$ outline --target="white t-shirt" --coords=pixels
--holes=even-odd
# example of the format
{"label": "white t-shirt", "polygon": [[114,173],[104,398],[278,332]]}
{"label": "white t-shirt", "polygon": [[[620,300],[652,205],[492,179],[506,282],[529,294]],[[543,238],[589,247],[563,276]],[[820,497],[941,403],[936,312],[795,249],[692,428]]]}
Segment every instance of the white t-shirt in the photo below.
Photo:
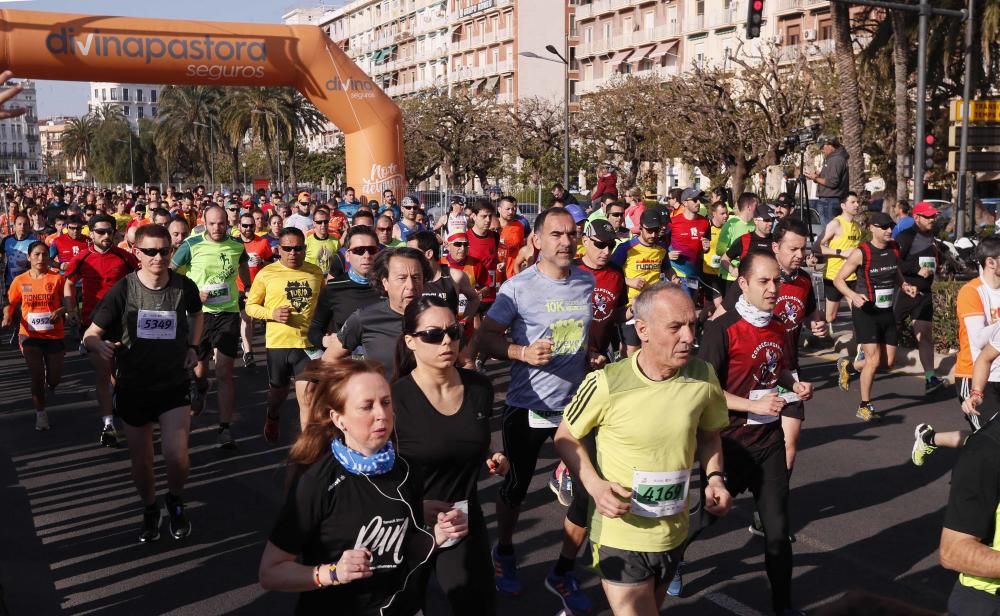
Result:
{"label": "white t-shirt", "polygon": [[[988,380],[990,382],[1000,382],[1000,358],[998,358],[992,362],[990,369],[990,374]],[[996,350],[1000,351],[1000,328],[996,328],[992,333],[989,340],[989,344]]]}

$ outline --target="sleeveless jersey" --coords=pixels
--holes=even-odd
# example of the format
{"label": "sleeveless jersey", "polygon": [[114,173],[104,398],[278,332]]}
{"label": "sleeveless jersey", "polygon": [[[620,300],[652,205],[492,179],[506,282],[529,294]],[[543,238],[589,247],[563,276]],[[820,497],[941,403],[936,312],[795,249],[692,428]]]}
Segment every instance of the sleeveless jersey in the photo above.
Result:
{"label": "sleeveless jersey", "polygon": [[[838,249],[845,251],[858,247],[861,243],[862,235],[862,229],[856,222],[848,221],[844,215],[841,215],[836,218],[840,223],[841,227],[841,234],[830,241],[828,246],[832,249]],[[845,262],[845,258],[838,256],[828,256],[824,276],[828,280],[834,280]],[[856,279],[856,274],[852,274],[847,280],[852,281]]]}
{"label": "sleeveless jersey", "polygon": [[858,270],[860,275],[855,282],[855,291],[868,297],[870,303],[879,309],[888,309],[892,308],[894,296],[899,280],[899,250],[895,242],[890,242],[883,248],[879,249],[870,242],[862,243],[859,248],[862,252],[862,263]]}

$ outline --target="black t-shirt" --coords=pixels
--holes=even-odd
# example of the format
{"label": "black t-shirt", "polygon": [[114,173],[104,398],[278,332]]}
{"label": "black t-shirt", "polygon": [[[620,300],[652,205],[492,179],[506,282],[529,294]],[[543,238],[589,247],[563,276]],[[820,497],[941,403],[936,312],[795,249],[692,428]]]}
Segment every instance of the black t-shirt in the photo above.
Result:
{"label": "black t-shirt", "polygon": [[470,504],[478,503],[476,482],[489,453],[491,434],[489,421],[493,410],[494,390],[488,378],[474,371],[458,369],[464,389],[463,401],[458,412],[452,415],[444,415],[436,410],[410,375],[395,382],[392,386],[393,403],[396,413],[395,429],[399,452],[415,465],[419,465],[424,479],[424,498],[450,502],[469,500]]}
{"label": "black t-shirt", "polygon": [[350,315],[360,309],[379,301],[381,296],[368,284],[360,284],[350,279],[348,275],[344,275],[328,282],[322,291],[310,325],[308,336],[311,344],[317,348],[324,348],[322,341],[323,336],[329,333],[339,331]]}
{"label": "black t-shirt", "polygon": [[422,481],[418,470],[399,455],[391,472],[367,477],[346,472],[329,451],[322,458],[310,466],[293,483],[269,539],[271,543],[283,551],[301,556],[301,563],[308,566],[337,562],[345,550],[367,548],[372,552],[373,577],[337,586],[301,593],[296,614],[321,614],[325,616],[380,615],[379,609],[398,592],[390,607],[380,614],[397,616],[413,614],[419,609],[426,579],[419,571],[406,580],[408,574],[419,568],[432,548],[433,538],[422,531]]}
{"label": "black t-shirt", "polygon": [[998,505],[1000,505],[1000,421],[994,419],[968,438],[953,469],[950,493],[943,526],[954,531],[978,537],[987,545],[993,543]]}
{"label": "black t-shirt", "polygon": [[367,359],[382,363],[387,380],[392,382],[394,371],[394,360],[397,340],[402,332],[402,315],[389,308],[388,300],[384,300],[354,312],[346,321],[337,336],[344,348],[352,351],[361,345]]}
{"label": "black t-shirt", "polygon": [[760,250],[768,252],[773,252],[772,247],[773,240],[771,234],[768,234],[763,238],[759,236],[755,232],[751,231],[739,237],[727,250],[726,255],[731,261],[739,260],[746,256],[751,250]]}
{"label": "black t-shirt", "polygon": [[930,291],[934,280],[934,274],[926,278],[918,275],[922,261],[928,264],[933,260],[934,265],[931,269],[936,271],[936,266],[940,261],[937,242],[933,235],[919,232],[915,225],[899,233],[896,239],[900,260],[900,269],[905,281],[917,287],[918,291],[925,292]]}
{"label": "black t-shirt", "polygon": [[459,294],[455,283],[450,274],[450,268],[446,265],[441,265],[441,277],[434,281],[426,281],[424,284],[423,296],[435,296],[445,301],[449,306],[454,314],[458,314],[459,300]]}
{"label": "black t-shirt", "polygon": [[138,278],[138,272],[130,273],[111,288],[92,313],[92,322],[105,331],[108,339],[121,341],[122,347],[117,351],[115,359],[117,383],[121,388],[160,391],[169,390],[189,380],[188,372],[184,366],[189,345],[188,316],[203,311],[198,286],[182,275],[170,270],[167,284],[160,290],[147,289]]}

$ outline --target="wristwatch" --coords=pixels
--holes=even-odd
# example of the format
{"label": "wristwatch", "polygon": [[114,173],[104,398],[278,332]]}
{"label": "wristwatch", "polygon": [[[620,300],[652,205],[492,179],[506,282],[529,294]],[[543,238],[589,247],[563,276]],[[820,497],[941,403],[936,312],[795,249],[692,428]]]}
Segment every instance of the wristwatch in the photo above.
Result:
{"label": "wristwatch", "polygon": [[835,253],[837,256],[841,256],[842,250],[838,248],[836,250],[835,248]]}
{"label": "wristwatch", "polygon": [[727,478],[726,474],[722,471],[716,471],[709,473],[706,477],[706,485],[713,477],[718,476],[722,478],[724,484],[728,483],[727,482]]}

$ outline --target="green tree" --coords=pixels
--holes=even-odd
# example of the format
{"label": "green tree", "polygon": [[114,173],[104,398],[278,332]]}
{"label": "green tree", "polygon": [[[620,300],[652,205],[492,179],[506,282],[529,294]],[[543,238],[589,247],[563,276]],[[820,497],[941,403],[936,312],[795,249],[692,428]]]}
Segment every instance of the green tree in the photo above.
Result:
{"label": "green tree", "polygon": [[89,169],[89,164],[96,131],[96,125],[92,117],[88,115],[78,118],[70,119],[63,134],[62,141],[64,155],[71,165],[78,169]]}
{"label": "green tree", "polygon": [[[187,159],[194,165],[190,171],[207,181],[210,177],[211,154],[223,136],[218,117],[219,104],[222,97],[222,91],[219,87],[198,86],[167,86],[161,93],[155,135],[156,146],[165,153],[170,152]],[[216,139],[216,144],[210,143],[210,138]]]}

